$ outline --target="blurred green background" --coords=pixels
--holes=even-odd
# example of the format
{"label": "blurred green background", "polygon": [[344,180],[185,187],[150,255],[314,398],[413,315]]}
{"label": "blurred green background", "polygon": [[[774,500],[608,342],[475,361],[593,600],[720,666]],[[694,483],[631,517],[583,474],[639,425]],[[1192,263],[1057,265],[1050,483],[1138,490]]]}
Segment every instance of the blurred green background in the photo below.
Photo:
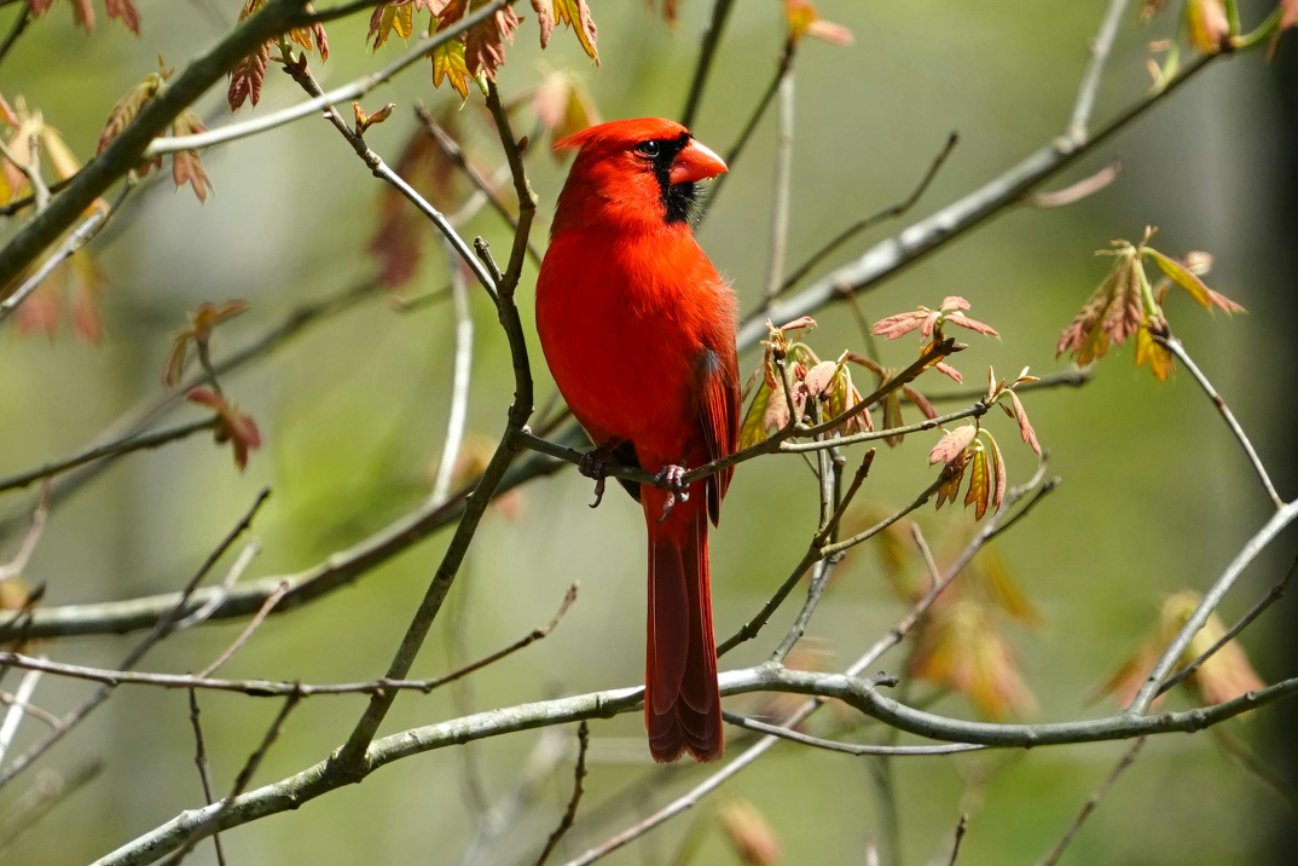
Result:
{"label": "blurred green background", "polygon": [[[54,512],[28,575],[46,584],[48,605],[124,598],[178,587],[265,485],[275,493],[254,527],[264,546],[248,577],[299,571],[377,530],[427,496],[444,431],[454,337],[449,304],[402,315],[380,293],[224,382],[233,399],[259,421],[266,441],[243,475],[204,437],[126,458]],[[1248,317],[1206,316],[1182,297],[1168,305],[1174,327],[1234,407],[1265,460],[1282,461],[1294,436],[1280,420],[1293,277],[1284,264],[1283,112],[1275,69],[1253,54],[1222,62],[1049,187],[1087,176],[1117,154],[1126,167],[1118,184],[1060,211],[1018,207],[861,298],[871,320],[961,294],[1004,339],[974,339],[956,363],[975,384],[985,369],[1055,371],[1054,341],[1109,266],[1091,252],[1157,224],[1157,247],[1175,255],[1202,248],[1217,257],[1209,283],[1249,307]],[[109,279],[104,343],[0,335],[0,475],[75,451],[136,402],[156,394],[171,335],[198,302],[246,298],[252,310],[217,334],[216,357],[251,340],[303,302],[334,293],[374,271],[365,249],[380,188],[333,129],[313,118],[205,154],[216,191],[203,206],[168,184],[135,199],[94,249]],[[1106,360],[1085,389],[1034,393],[1027,406],[1064,486],[998,547],[1046,622],[1011,632],[1042,721],[1107,713],[1087,700],[1148,632],[1167,593],[1206,586],[1267,515],[1267,503],[1224,425],[1183,370],[1163,386],[1132,366],[1129,347]],[[798,55],[790,263],[797,263],[845,224],[905,197],[952,129],[962,141],[911,218],[926,215],[989,179],[1062,131],[1105,3],[820,2],[822,15],[854,31],[851,48],[808,41]],[[490,514],[413,675],[434,676],[545,623],[571,581],[581,583],[580,600],[551,637],[451,690],[399,699],[385,733],[475,710],[639,682],[643,649],[643,528],[637,507],[619,494],[588,510],[589,482],[570,472],[525,487],[515,515]],[[543,733],[524,733],[405,760],[350,788],[223,836],[230,863],[460,863],[495,806],[508,800]],[[1293,811],[1203,735],[1158,737],[1079,834],[1064,864],[1243,864],[1260,862],[1277,839],[1293,841]],[[1049,849],[1126,746],[1120,743],[895,761],[891,769],[903,864],[944,861],[959,814],[971,813],[962,865],[1032,863]],[[105,772],[11,848],[5,863],[73,864],[99,856],[201,801],[185,695],[128,687],[0,798],[0,814],[41,777],[101,757]],[[781,838],[786,863],[859,863],[887,834],[876,763],[783,744],[694,810],[606,862],[672,864],[688,834],[696,863],[737,862],[715,820],[715,807],[739,796],[752,801]],[[164,59],[177,68],[220,35],[240,4],[141,2],[143,36],[103,22],[87,37],[60,4],[29,30],[2,66],[0,93],[25,96],[87,158],[114,100]],[[381,674],[449,538],[444,532],[329,597],[267,622],[223,674],[327,682]],[[548,69],[570,69],[587,84],[604,118],[679,114],[710,3],[685,0],[675,32],[642,3],[593,2],[603,65],[593,68],[567,30],[542,54],[527,20],[499,80],[506,98],[523,96]],[[804,550],[815,516],[815,489],[799,460],[771,457],[739,470],[712,546],[717,633],[727,635],[752,615]],[[551,863],[584,851],[704,777],[706,768],[651,766],[636,713],[592,724],[591,777],[578,822]],[[765,277],[775,148],[768,115],[701,232],[702,243],[751,309]],[[718,151],[729,146],[770,77],[785,31],[779,2],[746,0],[733,13],[694,133]],[[807,637],[827,666],[846,665],[904,611],[868,548],[845,564]],[[314,698],[296,712],[256,778],[260,785],[319,761],[348,734],[363,699]],[[507,349],[486,301],[474,295],[477,330],[469,420],[471,442],[495,442],[512,387]],[[217,792],[226,790],[278,707],[273,702],[216,694],[201,697]],[[1124,22],[1095,115],[1101,123],[1147,90],[1146,42],[1171,34],[1176,10],[1142,30],[1133,9]],[[478,863],[531,861],[570,795],[570,758],[542,780],[534,802]],[[929,481],[930,434],[881,453],[862,497],[873,508],[898,507]],[[450,103],[420,64],[363,101],[399,107],[369,141],[393,162],[413,125],[409,107]],[[329,26],[334,57],[312,67],[327,88],[370,70],[400,49],[363,50],[365,16]],[[242,623],[215,624],[171,639],[143,667],[183,672],[204,666],[239,633]],[[1277,580],[1289,560],[1284,544],[1251,570],[1221,610],[1231,621]],[[46,650],[60,660],[112,666],[134,642],[129,637],[61,641]],[[1288,675],[1276,633],[1283,613],[1247,632],[1244,643],[1264,680]],[[810,342],[826,357],[863,342],[846,307],[824,309]],[[1270,764],[1292,734],[1267,710],[1230,727]],[[922,517],[941,558],[970,533],[973,515],[952,509]],[[538,153],[529,162],[543,217],[549,216],[566,168]],[[1031,475],[1034,459],[1004,418],[990,420],[1007,453],[1012,484]],[[763,659],[794,612],[800,590],[765,634],[724,661],[732,667]],[[490,167],[499,161],[475,99],[463,112],[469,147]],[[71,708],[89,688],[46,676],[35,701],[54,712]],[[302,95],[272,67],[262,104],[238,120],[296,102]],[[522,299],[541,403],[553,390],[533,341],[530,266]],[[413,294],[442,286],[446,271],[432,237]],[[507,249],[500,221],[487,211],[465,228]],[[908,363],[914,343],[883,346],[885,363]],[[935,711],[972,718],[967,700],[947,696]],[[214,91],[198,107],[223,123],[222,94]],[[38,737],[40,724],[25,722],[11,755]],[[29,508],[31,493],[9,493],[0,507]],[[852,242],[837,262],[901,226]],[[812,730],[831,731],[847,717],[823,715]],[[189,862],[215,862],[205,842]]]}

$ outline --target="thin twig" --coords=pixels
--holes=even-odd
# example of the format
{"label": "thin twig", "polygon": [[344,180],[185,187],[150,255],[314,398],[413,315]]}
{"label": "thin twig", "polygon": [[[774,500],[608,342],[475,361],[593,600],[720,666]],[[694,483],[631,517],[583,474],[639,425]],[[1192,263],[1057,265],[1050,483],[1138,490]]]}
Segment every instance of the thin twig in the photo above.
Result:
{"label": "thin twig", "polygon": [[688,128],[692,125],[702,100],[702,96],[711,70],[712,64],[734,0],[715,0],[710,21],[705,30],[697,62],[691,80],[685,106],[682,113],[681,123]]}
{"label": "thin twig", "polygon": [[775,725],[727,711],[723,711],[723,719],[731,724],[744,729],[773,736],[818,749],[855,756],[942,756],[986,749],[983,745],[955,743],[947,744],[904,746],[846,743],[808,735],[790,727]]}
{"label": "thin twig", "polygon": [[795,77],[791,71],[782,77],[778,88],[779,98],[778,123],[776,139],[776,157],[772,211],[769,260],[765,288],[765,298],[774,298],[781,290],[787,248],[791,202],[793,153],[795,122]]}
{"label": "thin twig", "polygon": [[[1003,748],[1033,748],[1087,742],[1130,740],[1143,735],[1199,731],[1284,698],[1298,697],[1298,678],[1289,679],[1226,702],[1182,711],[1135,717],[1121,713],[1098,719],[1031,724],[977,722],[945,717],[906,706],[881,694],[871,682],[860,678],[867,656],[842,674],[798,670],[765,664],[720,675],[719,688],[723,697],[768,690],[816,696],[788,719],[786,726],[798,725],[829,698],[837,699],[876,719],[912,734],[953,743],[974,743]],[[475,715],[396,733],[373,741],[357,777],[330,773],[330,759],[237,797],[218,826],[224,830],[295,808],[332,790],[357,781],[384,766],[416,754],[526,730],[640,711],[644,688],[636,686],[489,710]],[[172,852],[197,824],[209,831],[213,807],[189,810],[132,840],[96,862],[96,866],[141,866]],[[729,763],[662,813],[656,813],[647,830],[689,807],[780,741],[769,736]]]}
{"label": "thin twig", "polygon": [[577,759],[574,772],[574,781],[573,790],[566,808],[557,827],[550,835],[544,848],[532,866],[542,866],[554,850],[561,839],[574,823],[578,807],[584,791],[584,782],[586,775],[586,758],[589,745],[589,730],[587,722],[583,720],[579,725],[577,734],[579,743]]}
{"label": "thin twig", "polygon": [[956,826],[952,848],[950,856],[948,860],[948,866],[956,866],[963,840],[967,832],[969,816],[966,814],[962,814]]}
{"label": "thin twig", "polygon": [[[1192,62],[1161,91],[1144,95],[1080,145],[1062,136],[1032,153],[1011,168],[956,201],[867,250],[855,260],[831,272],[799,292],[774,305],[768,316],[779,321],[792,321],[842,297],[844,292],[862,293],[917,262],[1023,199],[1024,195],[1092,151],[1185,85],[1224,54],[1206,54]],[[744,316],[737,338],[741,346],[753,345],[766,336],[767,311]]]}
{"label": "thin twig", "polygon": [[[519,221],[508,266],[499,281],[487,273],[485,284],[496,302],[499,320],[507,338],[514,375],[514,396],[507,413],[507,423],[498,446],[464,506],[460,521],[437,569],[391,661],[386,676],[400,679],[408,673],[454,582],[487,506],[521,447],[516,440],[533,412],[533,387],[526,341],[514,296],[522,270],[528,237],[535,211],[535,200],[530,189],[517,142],[493,81],[488,83],[487,101],[512,173],[519,202]],[[330,770],[340,778],[363,777],[371,760],[368,750],[397,693],[375,693],[344,745],[331,757]],[[475,258],[477,268],[485,266]]]}
{"label": "thin twig", "polygon": [[[732,171],[750,141],[767,109],[779,90],[781,83],[791,70],[796,51],[796,42],[789,38],[784,45],[773,76],[734,142],[724,155],[724,161],[728,167]],[[728,172],[720,176],[713,181],[703,209],[697,220],[697,225],[701,224],[711,210],[730,176]]]}
{"label": "thin twig", "polygon": [[198,689],[241,693],[253,697],[273,697],[297,694],[305,698],[322,695],[373,694],[405,690],[428,693],[497,662],[546,637],[553,631],[576,599],[578,587],[574,584],[569,587],[559,608],[548,623],[533,630],[502,648],[444,675],[430,679],[412,680],[385,678],[361,682],[316,684],[256,679],[218,679],[205,675],[186,675],[99,668],[57,662],[12,652],[0,652],[0,664],[65,677],[101,683],[106,686],[139,685],[167,689]]}
{"label": "thin twig", "polygon": [[[350,128],[336,109],[331,104],[323,107],[323,115],[339,132],[374,175],[392,186],[418,209],[441,233],[446,241],[467,265],[486,290],[494,298],[495,284],[473,252],[444,214],[429,202],[368,146],[361,132]],[[323,96],[323,91],[306,65],[304,56],[302,61],[287,64],[284,69],[307,93],[318,98]],[[497,0],[493,5],[498,5],[505,0]]]}
{"label": "thin twig", "polygon": [[1154,336],[1155,341],[1173,354],[1188,370],[1216,408],[1244,451],[1254,470],[1275,507],[1279,509],[1285,505],[1284,501],[1279,495],[1265,467],[1260,459],[1249,438],[1235,417],[1228,405],[1202,371],[1193,360],[1179,339],[1169,336]]}
{"label": "thin twig", "polygon": [[[216,833],[215,827],[224,815],[233,805],[236,799],[250,784],[253,776],[271,747],[278,738],[289,715],[298,704],[301,696],[294,694],[287,698],[266,732],[260,744],[249,757],[240,771],[230,792],[220,803],[207,821],[211,826],[210,833]],[[208,833],[208,827],[198,824],[171,857],[165,862],[164,866],[178,866],[188,854]]]}
{"label": "thin twig", "polygon": [[214,428],[218,420],[210,417],[152,433],[139,434],[88,448],[78,453],[33,469],[0,479],[0,492],[23,488],[35,482],[102,459],[119,457],[136,451],[156,448]]}
{"label": "thin twig", "polygon": [[[222,556],[249,527],[270,494],[269,488],[262,490],[239,521],[207,556],[182,589],[173,607],[156,621],[152,629],[125,657],[118,667],[123,670],[132,668],[159,642],[172,633],[189,605],[190,597],[199,584]],[[61,719],[60,725],[15,759],[13,763],[0,774],[0,788],[4,787],[93,712],[112,694],[113,685],[104,685]]]}
{"label": "thin twig", "polygon": [[1139,691],[1125,712],[1128,716],[1138,716],[1146,712],[1163,682],[1180,659],[1191,641],[1217,607],[1247,566],[1281,533],[1298,517],[1298,502],[1286,504],[1272,515],[1265,525],[1249,538],[1207,592],[1159,658]]}
{"label": "thin twig", "polygon": [[1067,129],[1068,136],[1075,144],[1086,141],[1087,129],[1106,64],[1127,6],[1127,0],[1111,0],[1101,25],[1090,46],[1090,62],[1082,78]]}
{"label": "thin twig", "polygon": [[36,213],[43,211],[48,204],[50,196],[50,191],[44,180],[40,170],[39,153],[36,134],[32,133],[30,140],[27,144],[28,159],[24,161],[18,159],[4,140],[0,138],[0,156],[9,162],[25,176],[32,191],[32,196],[35,207]]}
{"label": "thin twig", "polygon": [[36,270],[13,291],[0,301],[0,322],[6,320],[44,281],[59,265],[89,242],[102,228],[108,218],[121,202],[126,194],[125,190],[112,206],[106,209],[95,209],[46,259]]}
{"label": "thin twig", "polygon": [[454,304],[455,323],[454,328],[454,355],[450,402],[442,451],[430,499],[435,502],[445,501],[449,494],[465,432],[473,351],[474,325],[467,285],[462,269],[454,257],[454,251],[448,241],[446,245],[450,285]]}
{"label": "thin twig", "polygon": [[912,209],[924,195],[959,142],[958,132],[951,131],[943,147],[932,160],[921,179],[906,198],[899,202],[861,219],[845,228],[813,253],[784,279],[777,294],[781,294],[797,284],[822,261],[845,243],[871,227],[902,216]]}
{"label": "thin twig", "polygon": [[31,9],[28,4],[21,12],[9,33],[0,47],[0,63],[4,60],[22,35],[31,21]]}
{"label": "thin twig", "polygon": [[[289,107],[241,122],[227,124],[195,135],[158,137],[151,141],[145,151],[145,158],[190,150],[200,150],[259,134],[303,118],[317,115],[327,107],[358,99],[407,68],[426,59],[435,48],[453,39],[517,0],[493,0],[483,7],[475,9],[453,25],[413,43],[389,63],[375,71],[359,77],[346,84]],[[366,3],[371,8],[375,3]]]}
{"label": "thin twig", "polygon": [[1124,753],[1122,757],[1099,786],[1088,799],[1060,839],[1048,854],[1038,862],[1037,866],[1055,866],[1076,834],[1103,798],[1107,795],[1119,778],[1134,762],[1148,739],[1147,735],[1136,739]]}
{"label": "thin twig", "polygon": [[252,618],[234,641],[213,661],[198,673],[198,677],[203,678],[208,678],[228,661],[238,650],[242,648],[264,621],[271,611],[287,592],[289,588],[288,582],[284,581],[277,592],[271,594],[263,604],[261,608]]}
{"label": "thin twig", "polygon": [[27,670],[22,678],[2,722],[0,722],[0,762],[1,764],[17,732],[18,728],[42,674],[40,670]]}
{"label": "thin twig", "polygon": [[28,529],[19,545],[19,549],[9,561],[0,566],[0,581],[11,579],[21,576],[26,569],[43,534],[51,505],[50,486],[47,482],[42,488],[41,493],[33,510]]}
{"label": "thin twig", "polygon": [[[176,623],[176,630],[183,631],[201,624],[207,620],[229,595],[233,587],[261,550],[261,542],[255,538],[247,543],[228,571],[220,585],[199,608]],[[278,587],[267,596],[267,598],[275,597],[278,591]]]}
{"label": "thin twig", "polygon": [[[195,739],[195,763],[198,771],[203,792],[205,805],[212,805],[213,798],[210,769],[205,746],[205,741],[200,718],[200,709],[195,688],[188,689],[189,715]],[[213,830],[212,837],[218,866],[226,866],[223,848],[221,842],[219,832]]]}
{"label": "thin twig", "polygon": [[1277,584],[1228,630],[1216,641],[1189,664],[1178,671],[1161,684],[1155,696],[1163,694],[1196,672],[1209,659],[1223,647],[1237,636],[1271,606],[1283,596],[1298,567],[1298,558],[1295,559],[1282,580]]}

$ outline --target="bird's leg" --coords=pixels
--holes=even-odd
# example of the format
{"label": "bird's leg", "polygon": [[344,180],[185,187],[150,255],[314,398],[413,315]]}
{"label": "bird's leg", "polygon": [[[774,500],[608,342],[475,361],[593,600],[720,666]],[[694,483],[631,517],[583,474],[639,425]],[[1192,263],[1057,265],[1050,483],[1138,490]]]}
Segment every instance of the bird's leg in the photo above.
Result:
{"label": "bird's leg", "polygon": [[662,467],[654,477],[655,483],[668,491],[662,514],[659,518],[659,522],[665,520],[678,501],[684,502],[689,500],[688,486],[682,481],[686,471],[685,467],[674,464],[669,464]]}
{"label": "bird's leg", "polygon": [[614,463],[612,454],[616,446],[611,443],[607,443],[583,454],[577,466],[579,472],[584,476],[595,480],[594,499],[588,507],[594,508],[599,506],[605,491],[606,479],[609,466]]}

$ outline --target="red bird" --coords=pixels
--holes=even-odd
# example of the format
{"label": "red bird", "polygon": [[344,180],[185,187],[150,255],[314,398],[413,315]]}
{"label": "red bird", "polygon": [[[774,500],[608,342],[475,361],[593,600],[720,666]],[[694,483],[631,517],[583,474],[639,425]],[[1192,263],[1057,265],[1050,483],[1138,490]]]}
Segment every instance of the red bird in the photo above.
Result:
{"label": "red bird", "polygon": [[599,478],[601,462],[610,459],[657,474],[674,492],[652,484],[624,485],[643,507],[648,534],[648,596],[645,715],[651,753],[657,762],[673,761],[686,751],[701,762],[720,758],[723,740],[709,584],[708,521],[715,523],[732,473],[729,469],[681,489],[682,472],[737,450],[740,402],[735,335],[736,301],[733,292],[695,240],[689,220],[696,199],[695,183],[727,171],[725,163],[677,122],[648,118],[599,124],[556,143],[556,148],[579,150],[559,199],[537,287],[537,326],[546,359],[563,397],[596,446],[582,470]]}

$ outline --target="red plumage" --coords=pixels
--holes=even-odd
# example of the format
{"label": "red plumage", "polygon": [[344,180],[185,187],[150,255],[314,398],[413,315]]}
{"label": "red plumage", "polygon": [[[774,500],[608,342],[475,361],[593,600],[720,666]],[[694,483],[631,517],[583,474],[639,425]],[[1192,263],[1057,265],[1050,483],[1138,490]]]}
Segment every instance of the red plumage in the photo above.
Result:
{"label": "red plumage", "polygon": [[[593,442],[655,474],[667,466],[694,467],[735,451],[738,442],[739,404],[734,295],[697,243],[688,222],[695,182],[725,171],[725,164],[677,123],[657,118],[603,123],[563,140],[557,147],[579,150],[557,205],[551,239],[537,285],[537,324],[544,353],[560,391]],[[648,532],[649,575],[645,714],[651,752],[657,761],[672,761],[686,750],[698,760],[716,760],[722,753],[721,712],[711,611],[707,538],[709,516],[714,524],[732,472],[728,470],[692,485],[663,519],[669,492],[650,484],[638,489]]]}

